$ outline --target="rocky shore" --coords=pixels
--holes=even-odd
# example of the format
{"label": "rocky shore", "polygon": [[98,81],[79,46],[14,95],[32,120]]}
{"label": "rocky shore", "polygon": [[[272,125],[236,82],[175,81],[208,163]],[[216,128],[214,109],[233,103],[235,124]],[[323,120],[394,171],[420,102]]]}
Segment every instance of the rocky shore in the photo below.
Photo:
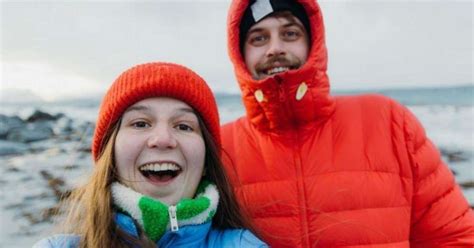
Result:
{"label": "rocky shore", "polygon": [[[52,139],[60,141],[78,141],[82,139],[91,137],[94,129],[94,124],[89,122],[77,123],[70,118],[62,114],[51,115],[51,114],[37,110],[24,120],[17,116],[8,116],[0,114],[0,156],[11,155],[20,155],[29,152],[40,152],[48,147],[40,147],[36,146],[36,142]],[[85,150],[90,149],[87,147],[83,147]]]}
{"label": "rocky shore", "polygon": [[[90,146],[94,128],[93,122],[75,120],[64,114],[51,114],[37,110],[27,117],[0,115],[0,171],[3,175],[0,179],[0,185],[3,189],[0,196],[4,199],[1,204],[3,225],[9,228],[4,228],[3,235],[12,235],[22,239],[26,237],[36,240],[45,235],[45,231],[49,229],[59,211],[57,204],[59,200],[68,197],[72,189],[88,175],[92,168],[92,163]],[[463,190],[472,192],[474,188],[473,161],[472,154],[465,151],[455,150],[443,147],[440,150],[444,159],[450,166]],[[474,207],[474,199],[469,199],[472,207]]]}

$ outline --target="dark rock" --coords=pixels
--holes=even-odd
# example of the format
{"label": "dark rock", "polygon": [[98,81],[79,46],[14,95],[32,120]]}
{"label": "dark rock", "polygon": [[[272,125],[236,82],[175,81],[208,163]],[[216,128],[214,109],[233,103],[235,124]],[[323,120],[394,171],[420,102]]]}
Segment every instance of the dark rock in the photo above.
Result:
{"label": "dark rock", "polygon": [[44,153],[44,155],[50,157],[54,157],[60,154],[61,150],[64,149],[57,139],[54,139],[57,137],[53,135],[50,139],[40,141],[29,143],[30,145],[30,149],[31,153]]}
{"label": "dark rock", "polygon": [[22,215],[25,218],[33,225],[45,222],[53,222],[53,217],[57,215],[62,213],[61,209],[57,206],[53,206],[53,207],[44,208],[39,212],[32,213],[28,212],[23,212]]}
{"label": "dark rock", "polygon": [[53,188],[56,187],[60,186],[64,186],[64,180],[63,180],[59,178],[53,178],[49,180],[48,181],[48,185]]}
{"label": "dark rock", "polygon": [[448,155],[447,157],[449,162],[459,162],[468,161],[468,158],[463,153],[459,151],[460,152],[454,152]]}
{"label": "dark rock", "polygon": [[57,120],[57,117],[45,112],[39,111],[41,110],[36,110],[31,116],[26,119],[27,122],[47,121],[53,121]]}
{"label": "dark rock", "polygon": [[90,122],[86,121],[88,122],[81,123],[78,127],[76,131],[80,137],[89,137],[93,136],[95,126],[94,123]]}
{"label": "dark rock", "polygon": [[0,114],[0,139],[6,139],[8,132],[12,129],[16,128],[20,128],[26,125],[26,124],[22,119],[17,116],[13,116],[11,117],[4,115]]}
{"label": "dark rock", "polygon": [[64,200],[70,197],[72,193],[72,190],[63,190],[65,191],[57,192],[60,194],[56,194],[57,199],[60,200]]}
{"label": "dark rock", "polygon": [[50,180],[54,178],[54,176],[49,172],[45,170],[41,170],[40,173],[42,177],[46,180]]}
{"label": "dark rock", "polygon": [[52,207],[43,209],[41,213],[42,221],[52,221],[52,218],[57,215],[61,213],[62,212],[59,207],[56,206]]}
{"label": "dark rock", "polygon": [[41,172],[40,170],[41,177],[42,175],[44,179],[48,180],[48,185],[51,187],[63,186],[64,184],[64,180],[60,179],[59,177],[55,177],[50,173],[48,171],[42,170]]}
{"label": "dark rock", "polygon": [[91,147],[89,146],[83,146],[79,147],[77,151],[81,152],[90,153],[91,153]]}
{"label": "dark rock", "polygon": [[19,142],[26,143],[44,140],[51,138],[53,135],[53,131],[49,123],[39,123],[36,125],[28,125],[23,128],[15,128],[9,131],[6,138],[6,140]]}
{"label": "dark rock", "polygon": [[4,207],[5,210],[14,209],[20,209],[25,208],[29,205],[24,202],[20,202],[22,203],[9,204],[5,206]]}
{"label": "dark rock", "polygon": [[54,119],[55,117],[57,121],[59,119],[65,117],[66,117],[66,115],[62,113],[57,113],[59,114],[54,115]]}
{"label": "dark rock", "polygon": [[92,139],[92,137],[88,136],[90,137],[83,138],[80,142],[79,147],[78,146],[77,151],[87,153],[91,153]]}
{"label": "dark rock", "polygon": [[10,167],[5,171],[8,172],[18,172],[21,170],[16,167]]}
{"label": "dark rock", "polygon": [[6,141],[0,140],[0,156],[11,155],[17,155],[26,153],[29,149],[29,146],[25,144],[17,142]]}
{"label": "dark rock", "polygon": [[91,154],[89,153],[80,153],[79,156],[80,159],[85,159],[89,157],[90,159]]}
{"label": "dark rock", "polygon": [[31,181],[32,179],[32,177],[28,175],[25,176],[19,179],[19,181],[24,182]]}
{"label": "dark rock", "polygon": [[73,170],[79,168],[79,165],[74,164],[72,165],[65,165],[64,168],[66,170]]}
{"label": "dark rock", "polygon": [[55,134],[62,135],[67,135],[71,134],[74,130],[73,125],[73,120],[65,116],[60,118],[56,121],[56,124],[53,129]]}
{"label": "dark rock", "polygon": [[61,187],[65,185],[65,184],[64,180],[58,177],[54,177],[52,174],[45,170],[41,170],[40,173],[44,179],[48,181],[48,185],[55,195],[58,201],[62,199],[64,199],[70,196],[71,192],[70,190],[65,190]]}
{"label": "dark rock", "polygon": [[448,152],[448,150],[442,147],[440,147],[439,150],[442,156],[446,156]]}
{"label": "dark rock", "polygon": [[73,131],[69,134],[69,137],[65,139],[67,140],[74,141],[81,141],[85,139],[89,138],[93,136],[94,128],[95,127],[94,123],[88,122],[76,122],[72,124]]}
{"label": "dark rock", "polygon": [[461,151],[453,151],[446,149],[441,148],[440,151],[442,155],[443,156],[447,158],[447,161],[452,163],[468,161],[469,160],[466,154],[465,154]]}
{"label": "dark rock", "polygon": [[39,199],[44,199],[50,197],[50,195],[48,193],[44,192],[43,193],[36,195],[28,196],[24,197],[24,201],[29,201]]}
{"label": "dark rock", "polygon": [[474,181],[467,181],[469,182],[465,182],[458,184],[463,188],[474,188]]}
{"label": "dark rock", "polygon": [[30,223],[31,224],[37,224],[41,222],[41,220],[33,215],[32,213],[27,213],[27,212],[22,214],[24,218],[26,218]]}

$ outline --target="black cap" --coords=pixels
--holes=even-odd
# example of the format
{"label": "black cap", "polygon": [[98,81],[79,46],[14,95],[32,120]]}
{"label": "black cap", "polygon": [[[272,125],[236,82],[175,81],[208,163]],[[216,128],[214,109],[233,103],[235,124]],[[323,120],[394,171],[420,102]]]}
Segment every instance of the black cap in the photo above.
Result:
{"label": "black cap", "polygon": [[310,26],[308,17],[304,7],[295,0],[250,0],[249,4],[242,17],[240,24],[240,45],[241,51],[243,51],[243,47],[248,30],[254,25],[269,15],[275,12],[286,11],[290,11],[295,17],[299,19],[304,26],[310,38]]}

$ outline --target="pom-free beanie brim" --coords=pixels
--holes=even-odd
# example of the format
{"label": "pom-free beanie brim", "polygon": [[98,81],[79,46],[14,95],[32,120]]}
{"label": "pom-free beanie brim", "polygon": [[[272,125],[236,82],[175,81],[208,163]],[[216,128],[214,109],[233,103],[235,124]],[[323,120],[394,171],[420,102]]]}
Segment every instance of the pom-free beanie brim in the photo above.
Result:
{"label": "pom-free beanie brim", "polygon": [[192,107],[202,118],[207,128],[211,134],[217,146],[220,147],[220,128],[219,119],[216,102],[211,90],[201,77],[191,70],[183,66],[171,63],[155,62],[135,66],[122,73],[114,82],[106,94],[102,102],[99,113],[93,138],[92,149],[93,158],[97,161],[103,149],[105,136],[111,127],[115,125],[127,108],[137,102],[147,98],[156,97],[168,97],[180,100]]}

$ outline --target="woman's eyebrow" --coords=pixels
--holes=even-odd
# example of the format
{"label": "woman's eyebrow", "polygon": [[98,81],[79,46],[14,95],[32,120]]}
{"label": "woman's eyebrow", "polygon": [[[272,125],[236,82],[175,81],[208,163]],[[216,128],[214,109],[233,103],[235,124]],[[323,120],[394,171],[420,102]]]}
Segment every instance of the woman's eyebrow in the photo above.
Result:
{"label": "woman's eyebrow", "polygon": [[[130,112],[136,111],[141,112],[149,112],[153,111],[148,107],[143,105],[135,105],[137,106],[132,106],[127,109],[124,113],[124,114]],[[187,113],[195,114],[195,112],[192,108],[186,107],[181,107],[176,110],[176,112],[180,112]]]}
{"label": "woman's eyebrow", "polygon": [[191,108],[187,107],[183,107],[176,110],[176,111],[173,115],[176,117],[192,116],[196,116],[197,118],[197,113]]}
{"label": "woman's eyebrow", "polygon": [[136,106],[132,106],[127,109],[124,113],[124,114],[130,112],[134,111],[147,112],[151,110],[146,106],[142,105],[134,105]]}
{"label": "woman's eyebrow", "polygon": [[191,108],[187,107],[184,107],[177,109],[182,112],[190,113],[195,114],[195,111]]}

